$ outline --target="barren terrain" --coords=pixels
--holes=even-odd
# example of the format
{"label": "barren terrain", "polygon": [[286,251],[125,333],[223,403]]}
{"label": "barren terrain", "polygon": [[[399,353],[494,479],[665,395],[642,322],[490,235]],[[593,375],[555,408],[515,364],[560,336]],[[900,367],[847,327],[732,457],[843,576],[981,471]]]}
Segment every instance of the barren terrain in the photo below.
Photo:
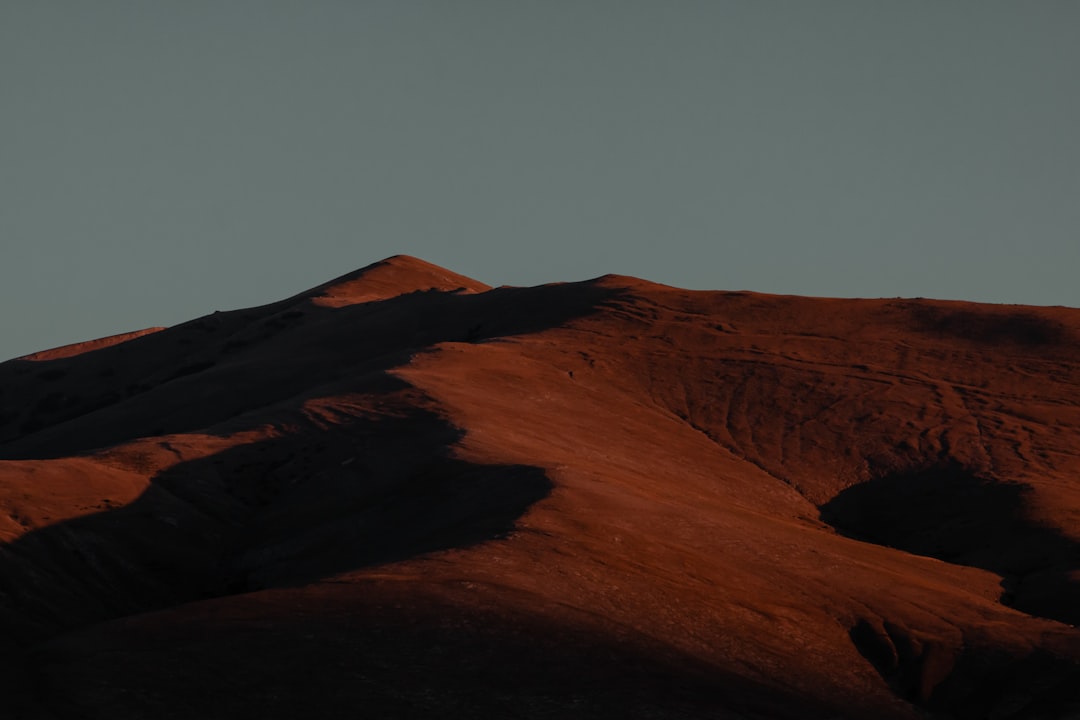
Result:
{"label": "barren terrain", "polygon": [[619,276],[529,288],[491,287],[416,259],[399,255],[273,304],[39,353],[0,364],[0,679],[5,717],[123,719],[352,717],[1048,719],[1080,716],[1080,345],[1080,310],[917,300],[847,300],[683,290]]}

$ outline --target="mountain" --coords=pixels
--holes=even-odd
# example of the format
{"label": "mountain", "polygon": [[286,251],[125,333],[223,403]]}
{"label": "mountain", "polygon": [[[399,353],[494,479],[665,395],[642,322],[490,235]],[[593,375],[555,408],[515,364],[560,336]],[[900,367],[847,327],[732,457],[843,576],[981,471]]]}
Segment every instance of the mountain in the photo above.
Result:
{"label": "mountain", "polygon": [[491,287],[416,259],[398,255],[277,303],[45,352],[0,364],[0,677],[7,718],[551,717],[596,718],[1062,718],[1080,713],[1080,310],[903,299],[849,300],[683,290],[621,276],[527,288]]}

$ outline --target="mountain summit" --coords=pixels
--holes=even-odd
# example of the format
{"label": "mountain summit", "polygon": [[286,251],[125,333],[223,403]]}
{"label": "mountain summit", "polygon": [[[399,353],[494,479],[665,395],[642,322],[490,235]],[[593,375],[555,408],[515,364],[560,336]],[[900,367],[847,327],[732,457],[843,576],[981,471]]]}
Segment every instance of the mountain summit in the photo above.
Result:
{"label": "mountain summit", "polygon": [[494,288],[414,258],[397,255],[282,301],[0,363],[0,680],[8,716],[34,718],[374,717],[771,718],[1062,718],[1080,713],[1080,310],[917,300],[847,300],[684,290],[617,276],[527,288]]}
{"label": "mountain summit", "polygon": [[340,277],[302,294],[305,298],[310,297],[315,304],[328,307],[340,307],[345,305],[387,299],[407,293],[433,290],[451,292],[455,291],[472,293],[490,290],[490,286],[408,255],[396,255]]}

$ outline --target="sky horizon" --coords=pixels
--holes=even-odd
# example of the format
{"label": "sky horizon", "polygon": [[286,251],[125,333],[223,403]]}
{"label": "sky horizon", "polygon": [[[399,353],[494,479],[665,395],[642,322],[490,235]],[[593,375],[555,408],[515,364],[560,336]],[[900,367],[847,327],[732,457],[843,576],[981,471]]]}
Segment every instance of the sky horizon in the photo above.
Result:
{"label": "sky horizon", "polygon": [[927,297],[985,302],[1080,307],[1080,91],[1079,4],[1061,1],[916,3],[874,1],[782,2],[402,2],[69,2],[0,5],[0,158],[0,361],[48,348],[275,301],[391,255],[409,254],[495,286],[581,280],[613,272],[680,287],[839,297]]}

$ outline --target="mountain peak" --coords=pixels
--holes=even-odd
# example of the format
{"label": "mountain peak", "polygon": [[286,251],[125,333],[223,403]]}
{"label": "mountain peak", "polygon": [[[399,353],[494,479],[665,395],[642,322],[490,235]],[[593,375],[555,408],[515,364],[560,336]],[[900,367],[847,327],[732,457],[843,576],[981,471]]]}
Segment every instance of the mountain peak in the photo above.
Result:
{"label": "mountain peak", "polygon": [[469,293],[483,292],[492,288],[486,284],[409,255],[394,255],[334,279],[302,294],[318,305],[329,307],[338,307],[371,301],[382,300],[413,292],[429,290],[451,291],[462,290]]}

